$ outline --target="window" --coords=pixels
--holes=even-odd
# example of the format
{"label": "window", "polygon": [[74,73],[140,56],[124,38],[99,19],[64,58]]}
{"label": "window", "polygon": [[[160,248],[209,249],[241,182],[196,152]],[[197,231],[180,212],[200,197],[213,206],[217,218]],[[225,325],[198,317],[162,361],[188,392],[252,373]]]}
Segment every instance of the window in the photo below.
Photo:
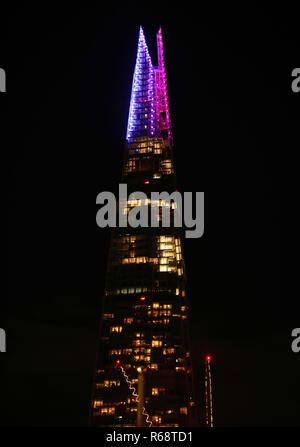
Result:
{"label": "window", "polygon": [[128,355],[132,353],[132,349],[130,348],[125,348],[127,349],[123,349],[123,353],[124,355]]}
{"label": "window", "polygon": [[114,314],[112,314],[104,313],[102,317],[104,320],[112,319],[114,318]]}
{"label": "window", "polygon": [[98,408],[103,405],[103,400],[95,400],[94,403],[94,408]]}
{"label": "window", "polygon": [[171,311],[169,310],[163,310],[159,312],[159,315],[162,316],[169,316],[171,315]]}
{"label": "window", "polygon": [[115,386],[120,386],[120,380],[104,380],[104,387],[110,387],[108,388]]}
{"label": "window", "polygon": [[151,263],[158,264],[158,258],[149,258],[144,256],[142,257],[137,257],[123,258],[122,260],[122,264],[134,264],[147,263]]}
{"label": "window", "polygon": [[187,415],[188,411],[187,413],[187,407],[181,407],[180,410],[180,414],[182,414]]}
{"label": "window", "polygon": [[133,320],[133,318],[131,317],[127,318],[124,318],[123,322],[125,323],[123,324],[132,324]]}
{"label": "window", "polygon": [[115,407],[104,407],[100,409],[100,414],[103,415],[111,415],[115,414]]}
{"label": "window", "polygon": [[175,352],[175,348],[164,348],[163,350],[163,354],[165,355],[170,354],[174,354]]}
{"label": "window", "polygon": [[154,370],[158,370],[158,364],[150,364],[149,368]]}
{"label": "window", "polygon": [[112,349],[114,350],[110,350],[110,355],[121,355],[122,351],[121,349]]}
{"label": "window", "polygon": [[152,417],[153,422],[157,424],[160,424],[162,419],[160,416],[155,415],[155,416]]}
{"label": "window", "polygon": [[184,358],[183,358],[180,357],[176,359],[176,363],[184,363]]}
{"label": "window", "polygon": [[160,340],[152,340],[152,347],[161,347],[162,345],[162,341]]}
{"label": "window", "polygon": [[152,396],[158,396],[160,394],[164,394],[165,392],[165,388],[160,388],[154,387],[156,388],[152,388]]}
{"label": "window", "polygon": [[133,340],[132,343],[133,346],[142,346],[146,343],[145,342],[144,340],[136,339],[138,340]]}
{"label": "window", "polygon": [[114,327],[110,327],[110,332],[113,333],[113,332],[120,333],[122,332],[122,326],[112,326]]}

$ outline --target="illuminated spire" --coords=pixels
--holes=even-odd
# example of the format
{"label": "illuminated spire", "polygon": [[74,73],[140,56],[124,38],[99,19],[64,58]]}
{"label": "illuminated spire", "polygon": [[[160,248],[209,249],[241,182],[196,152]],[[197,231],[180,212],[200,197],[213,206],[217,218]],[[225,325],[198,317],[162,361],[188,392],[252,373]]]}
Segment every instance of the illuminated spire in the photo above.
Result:
{"label": "illuminated spire", "polygon": [[170,141],[172,140],[171,121],[170,115],[167,82],[164,57],[164,53],[162,33],[161,27],[160,27],[156,37],[157,37],[158,66],[155,73],[156,75],[156,98],[157,104],[156,109],[157,113],[157,117],[159,124],[159,129],[162,136]]}
{"label": "illuminated spire", "polygon": [[142,27],[140,27],[139,35],[137,56],[133,79],[130,105],[127,132],[127,140],[129,141],[136,137],[145,136],[154,137],[157,130],[155,125],[156,121],[155,110],[155,85],[154,70]]}
{"label": "illuminated spire", "polygon": [[135,138],[144,136],[151,137],[163,136],[164,140],[172,141],[171,122],[170,116],[167,83],[164,56],[164,51],[161,27],[157,34],[158,67],[153,66],[142,27],[140,27],[139,35],[137,56],[133,79],[127,131],[127,141],[131,141]]}

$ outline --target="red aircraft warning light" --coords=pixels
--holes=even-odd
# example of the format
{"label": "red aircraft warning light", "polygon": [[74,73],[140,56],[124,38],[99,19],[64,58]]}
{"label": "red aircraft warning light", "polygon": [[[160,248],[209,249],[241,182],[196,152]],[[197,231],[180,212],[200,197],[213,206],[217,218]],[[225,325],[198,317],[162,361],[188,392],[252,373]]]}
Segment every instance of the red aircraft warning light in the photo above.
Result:
{"label": "red aircraft warning light", "polygon": [[210,362],[209,361],[211,360],[211,356],[207,355],[206,357],[206,361]]}
{"label": "red aircraft warning light", "polygon": [[146,297],[145,296],[141,296],[140,299],[141,301],[145,301],[146,299]]}
{"label": "red aircraft warning light", "polygon": [[144,183],[146,185],[148,185],[150,183],[149,180],[145,180]]}

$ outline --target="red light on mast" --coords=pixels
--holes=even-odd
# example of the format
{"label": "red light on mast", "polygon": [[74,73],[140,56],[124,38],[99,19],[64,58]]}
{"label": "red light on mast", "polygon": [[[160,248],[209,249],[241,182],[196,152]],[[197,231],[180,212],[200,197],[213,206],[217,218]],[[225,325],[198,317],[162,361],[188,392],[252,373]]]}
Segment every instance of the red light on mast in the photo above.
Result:
{"label": "red light on mast", "polygon": [[146,185],[148,185],[150,183],[149,180],[145,180],[144,183]]}
{"label": "red light on mast", "polygon": [[141,301],[145,301],[146,299],[146,297],[145,296],[141,296],[140,299]]}
{"label": "red light on mast", "polygon": [[118,365],[120,364],[120,360],[118,359],[116,362],[117,366]]}
{"label": "red light on mast", "polygon": [[212,357],[208,355],[207,357],[206,355],[206,361],[209,362],[210,362],[211,358]]}

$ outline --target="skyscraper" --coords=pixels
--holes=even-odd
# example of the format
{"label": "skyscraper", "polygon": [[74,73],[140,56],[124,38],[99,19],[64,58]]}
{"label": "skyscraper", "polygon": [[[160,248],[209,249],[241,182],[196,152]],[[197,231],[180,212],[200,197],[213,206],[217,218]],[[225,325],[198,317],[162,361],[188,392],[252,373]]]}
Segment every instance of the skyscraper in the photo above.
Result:
{"label": "skyscraper", "polygon": [[[193,388],[193,370],[191,362],[188,322],[189,305],[186,294],[186,284],[181,229],[174,226],[174,215],[177,203],[158,200],[159,211],[156,225],[148,228],[116,227],[112,231],[99,338],[99,348],[91,401],[90,424],[98,426],[136,426],[137,414],[136,396],[139,366],[143,368],[145,414],[143,421],[144,425],[172,427],[197,425],[196,410]],[[126,217],[132,208],[140,205],[152,207],[150,192],[175,192],[176,182],[173,159],[173,144],[162,34],[161,28],[157,34],[158,66],[153,66],[142,27],[140,28],[136,63],[133,78],[122,179],[121,183],[126,184],[130,194],[136,191],[145,192],[146,200],[128,199],[121,209]],[[160,225],[163,211],[167,206],[171,215],[169,228]]]}

